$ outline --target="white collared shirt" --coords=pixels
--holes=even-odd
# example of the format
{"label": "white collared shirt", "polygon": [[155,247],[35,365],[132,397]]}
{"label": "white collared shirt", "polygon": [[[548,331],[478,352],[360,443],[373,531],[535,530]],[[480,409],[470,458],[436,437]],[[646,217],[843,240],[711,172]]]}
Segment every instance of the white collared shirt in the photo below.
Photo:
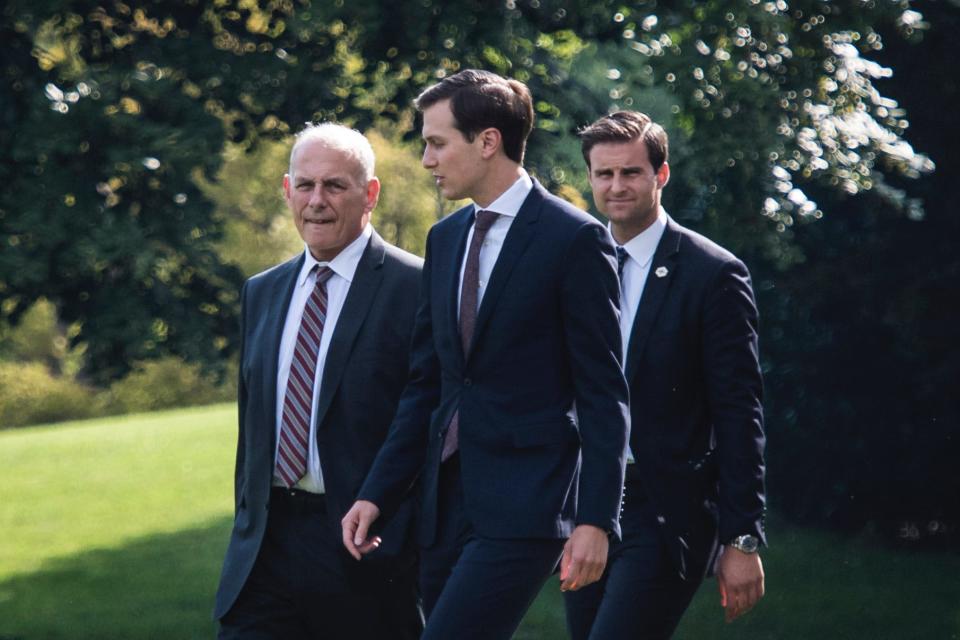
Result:
{"label": "white collared shirt", "polygon": [[316,413],[326,357],[337,322],[359,262],[373,232],[369,222],[358,237],[329,262],[318,262],[305,246],[305,260],[298,276],[287,312],[280,346],[277,378],[276,433],[276,445],[274,461],[279,447],[281,422],[290,368],[306,302],[315,288],[316,274],[312,269],[316,265],[329,267],[334,273],[326,283],[327,293],[327,311],[319,347],[312,398],[307,473],[294,487],[316,493],[325,493],[325,488],[319,458],[316,434]]}
{"label": "white collared shirt", "polygon": [[[655,221],[646,229],[623,245],[628,256],[624,263],[623,272],[621,279],[621,307],[620,324],[622,339],[622,352],[624,365],[626,369],[628,347],[639,304],[642,296],[656,250],[666,228],[667,218],[666,212],[661,207]],[[634,458],[628,446],[627,459],[629,463],[634,462]]]}
{"label": "white collared shirt", "polygon": [[[507,234],[523,203],[533,188],[533,182],[525,170],[521,169],[522,175],[503,193],[488,206],[481,210],[496,212],[499,215],[486,234],[479,254],[479,286],[477,299],[478,309],[481,302],[491,275],[504,243]],[[460,272],[457,300],[457,311],[459,319],[460,300],[467,257],[474,232],[473,224],[467,236]],[[481,209],[475,204],[474,209],[475,213]]]}

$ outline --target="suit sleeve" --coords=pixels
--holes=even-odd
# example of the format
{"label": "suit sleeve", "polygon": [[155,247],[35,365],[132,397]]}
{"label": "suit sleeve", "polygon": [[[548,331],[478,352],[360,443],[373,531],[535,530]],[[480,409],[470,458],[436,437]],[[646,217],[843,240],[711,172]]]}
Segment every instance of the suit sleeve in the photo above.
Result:
{"label": "suit sleeve", "polygon": [[357,498],[375,503],[384,512],[392,512],[402,500],[416,480],[425,462],[428,445],[430,418],[440,399],[440,367],[434,345],[432,328],[430,279],[432,230],[427,239],[427,249],[423,268],[419,301],[414,323],[410,354],[410,364],[408,380],[399,401],[397,410],[386,439],[377,456]]}
{"label": "suit sleeve", "polygon": [[629,434],[628,388],[622,370],[621,355],[622,351],[619,321],[619,304],[620,294],[614,249],[606,231],[599,224],[589,223],[580,228],[565,260],[566,268],[562,293],[562,315],[569,362],[572,371],[581,442],[581,469],[578,494],[577,524],[590,524],[619,535],[619,516],[622,496],[626,446]]}
{"label": "suit sleeve", "polygon": [[737,259],[723,264],[708,292],[703,315],[702,336],[704,359],[703,367],[707,380],[707,397],[717,445],[719,481],[720,540],[723,544],[740,535],[753,534],[765,543],[763,520],[765,508],[764,465],[765,440],[762,407],[762,381],[758,350],[758,315],[747,268]]}
{"label": "suit sleeve", "polygon": [[245,424],[248,395],[243,375],[243,366],[246,337],[245,333],[247,326],[246,318],[247,308],[247,296],[248,282],[244,282],[241,293],[240,346],[238,364],[238,435],[234,475],[235,493],[235,514],[239,509],[243,488],[243,477],[245,461]]}

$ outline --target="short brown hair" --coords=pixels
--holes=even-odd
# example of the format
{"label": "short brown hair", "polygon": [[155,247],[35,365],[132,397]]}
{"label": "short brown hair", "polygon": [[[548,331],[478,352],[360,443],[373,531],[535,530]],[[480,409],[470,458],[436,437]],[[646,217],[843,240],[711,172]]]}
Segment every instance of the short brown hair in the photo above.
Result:
{"label": "short brown hair", "polygon": [[495,128],[500,131],[505,155],[515,162],[522,163],[527,139],[533,127],[534,115],[531,93],[524,84],[516,80],[508,79],[487,71],[468,69],[447,78],[423,91],[414,102],[417,109],[421,112],[441,101],[449,99],[456,128],[471,142],[478,133],[488,128]]}
{"label": "short brown hair", "polygon": [[656,172],[668,159],[668,136],[662,127],[653,121],[645,114],[635,111],[619,111],[602,117],[580,130],[581,148],[585,163],[590,167],[590,151],[598,143],[624,143],[642,139],[646,147],[652,167]]}

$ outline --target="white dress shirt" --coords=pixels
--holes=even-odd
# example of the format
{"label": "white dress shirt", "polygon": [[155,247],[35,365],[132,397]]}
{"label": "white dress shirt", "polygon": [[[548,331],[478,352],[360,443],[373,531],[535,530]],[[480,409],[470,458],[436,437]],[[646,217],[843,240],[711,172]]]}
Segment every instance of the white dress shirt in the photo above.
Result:
{"label": "white dress shirt", "polygon": [[[502,194],[489,205],[481,210],[495,212],[499,215],[486,234],[479,255],[479,286],[477,299],[478,309],[489,280],[504,243],[507,234],[523,203],[533,188],[533,182],[525,170],[521,169],[522,175]],[[460,300],[467,257],[475,228],[471,226],[466,242],[460,271],[457,302],[457,311],[459,319]],[[481,209],[475,204],[475,212]]]}
{"label": "white dress shirt", "polygon": [[[620,324],[622,339],[622,352],[624,365],[626,369],[627,351],[638,307],[643,293],[655,252],[666,228],[667,218],[666,212],[661,208],[655,221],[646,229],[623,245],[628,257],[625,261],[621,281],[621,307]],[[628,446],[627,455],[628,464],[634,462],[634,458]]]}
{"label": "white dress shirt", "polygon": [[315,493],[324,493],[325,489],[317,445],[315,416],[326,357],[334,330],[359,262],[372,234],[372,227],[368,223],[359,236],[329,262],[318,262],[305,246],[305,259],[297,280],[287,313],[280,345],[277,381],[276,430],[277,449],[279,449],[281,421],[290,368],[306,302],[315,288],[316,273],[312,271],[315,265],[328,267],[334,272],[326,284],[328,301],[326,316],[320,342],[314,381],[309,436],[309,449],[307,459],[307,473],[294,487]]}

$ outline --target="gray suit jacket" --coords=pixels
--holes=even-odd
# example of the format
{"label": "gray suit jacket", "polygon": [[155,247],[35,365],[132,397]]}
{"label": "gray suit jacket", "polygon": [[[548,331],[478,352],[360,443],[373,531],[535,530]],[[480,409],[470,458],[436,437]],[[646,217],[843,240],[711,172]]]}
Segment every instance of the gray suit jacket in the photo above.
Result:
{"label": "gray suit jacket", "polygon": [[[332,336],[324,368],[316,416],[317,439],[333,531],[339,531],[341,519],[352,504],[385,436],[407,378],[409,350],[423,260],[386,243],[374,232],[362,256]],[[265,532],[273,470],[276,433],[276,384],[279,348],[288,305],[304,259],[302,255],[251,278],[244,285],[242,296],[242,335],[239,378],[239,428],[235,474],[235,520],[216,598],[215,617],[220,618],[230,610],[254,566]],[[364,571],[396,572],[413,561],[412,524],[414,505],[407,500],[385,519],[384,545],[364,560]],[[342,545],[340,538],[317,543]]]}

